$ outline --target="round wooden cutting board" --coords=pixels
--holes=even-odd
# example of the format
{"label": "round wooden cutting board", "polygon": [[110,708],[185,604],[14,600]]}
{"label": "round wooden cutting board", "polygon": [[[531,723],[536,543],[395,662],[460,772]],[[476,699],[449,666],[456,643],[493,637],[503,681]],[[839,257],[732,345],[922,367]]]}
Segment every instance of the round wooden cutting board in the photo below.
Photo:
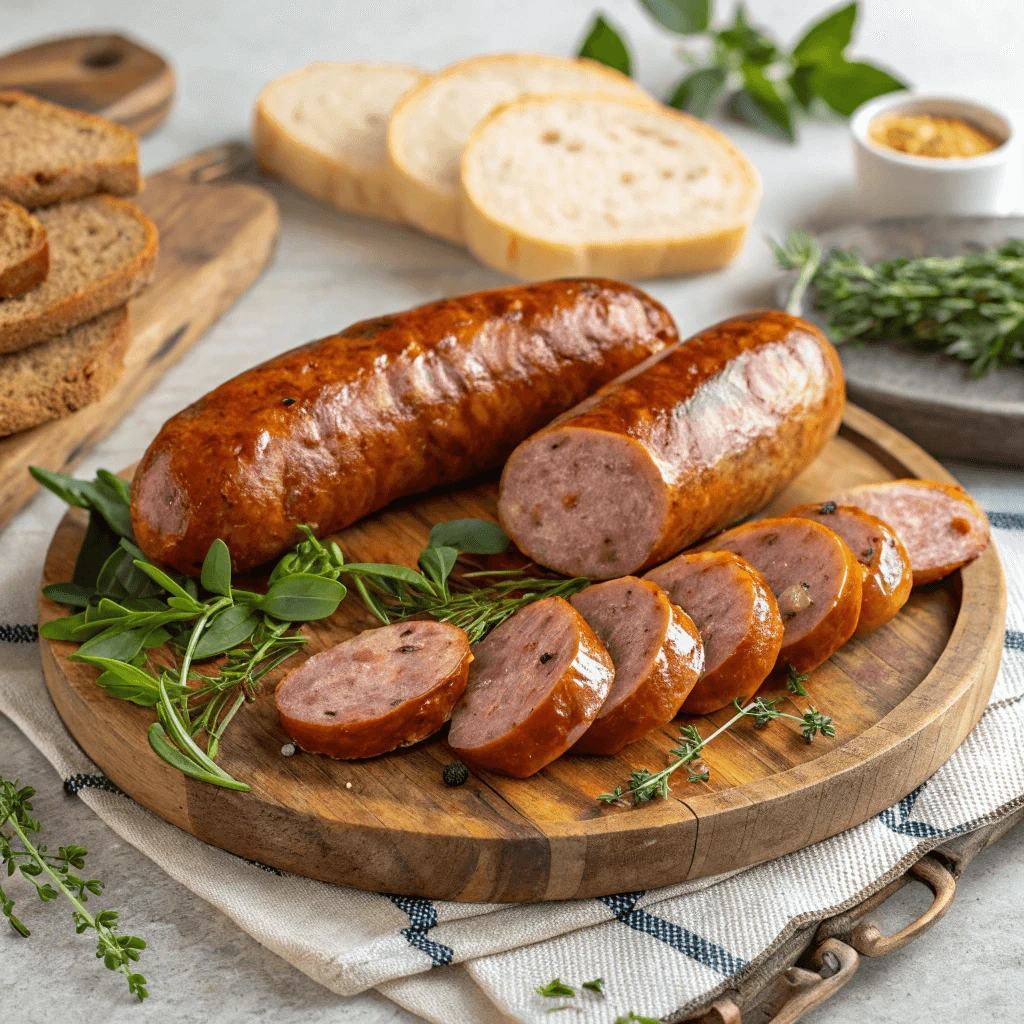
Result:
{"label": "round wooden cutting board", "polygon": [[[605,808],[594,798],[626,780],[631,769],[663,767],[679,733],[675,725],[651,734],[614,757],[566,756],[526,781],[475,772],[464,786],[450,789],[442,781],[442,767],[454,758],[442,737],[374,760],[347,763],[305,753],[281,756],[286,737],[279,725],[270,686],[237,716],[227,734],[219,760],[230,774],[252,785],[250,794],[224,790],[185,777],[156,758],[145,737],[153,712],[106,696],[94,683],[95,669],[66,660],[76,645],[44,641],[40,647],[49,690],[62,719],[86,752],[110,778],[144,806],[208,843],[289,872],[370,890],[465,901],[533,901],[574,898],[645,889],[738,868],[794,851],[867,820],[921,784],[952,754],[981,715],[998,670],[1005,618],[1005,589],[997,553],[991,548],[977,561],[941,583],[918,589],[896,619],[865,639],[852,641],[809,677],[810,702],[834,718],[837,735],[806,744],[794,723],[780,721],[758,731],[745,719],[706,748],[710,782],[688,784],[680,771],[668,800]],[[768,515],[861,483],[906,475],[950,481],[939,465],[907,439],[860,409],[848,407],[840,434],[813,465],[763,512]],[[394,507],[336,535],[348,559],[414,564],[433,522],[468,516],[494,517],[497,483],[488,482]],[[377,623],[352,595],[331,619],[305,627],[308,656]],[[84,533],[84,514],[72,509],[60,524],[47,555],[43,583],[68,580]],[[691,720],[705,736],[730,716],[724,711]],[[66,614],[66,609],[40,597],[40,623]]]}

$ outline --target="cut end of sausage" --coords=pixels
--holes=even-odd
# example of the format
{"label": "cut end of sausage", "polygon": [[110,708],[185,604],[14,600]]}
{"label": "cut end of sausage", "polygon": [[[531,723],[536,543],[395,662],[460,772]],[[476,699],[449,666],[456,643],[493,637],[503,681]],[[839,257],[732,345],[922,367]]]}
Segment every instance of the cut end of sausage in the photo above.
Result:
{"label": "cut end of sausage", "polygon": [[704,672],[680,708],[683,714],[706,714],[728,705],[736,698],[746,699],[755,693],[776,663],[783,641],[784,628],[775,599],[766,581],[752,566],[730,550],[685,553],[649,571],[643,578],[654,582],[666,592],[671,602],[681,608],[697,626],[704,643]]}
{"label": "cut end of sausage", "polygon": [[863,485],[842,493],[833,499],[838,503],[857,506],[891,526],[905,546],[910,559],[914,587],[939,580],[978,557],[990,543],[990,527],[984,512],[960,486],[915,479],[900,479],[882,483]]}
{"label": "cut end of sausage", "polygon": [[372,757],[425,739],[444,724],[466,687],[471,656],[467,635],[451,624],[429,621],[410,621],[368,630],[313,657],[284,677],[276,690],[276,705],[284,731],[304,750],[345,759]]}
{"label": "cut end of sausage", "polygon": [[573,597],[570,602],[581,613],[610,654],[615,667],[615,676],[611,691],[593,723],[573,748],[573,753],[614,754],[649,731],[672,720],[703,669],[703,645],[697,628],[683,611],[672,604],[662,589],[654,583],[629,576],[591,586]]}
{"label": "cut end of sausage", "polygon": [[661,535],[668,510],[659,470],[644,447],[627,437],[602,431],[567,426],[548,429],[521,444],[511,456],[502,475],[499,514],[503,527],[523,552],[536,562],[567,575],[607,580],[633,572],[646,562]]}
{"label": "cut end of sausage", "polygon": [[453,713],[448,743],[458,756],[475,766],[519,778],[529,777],[566,751],[586,731],[606,700],[614,679],[614,667],[610,656],[581,615],[564,599],[555,597],[531,603],[502,624],[477,645],[466,694]]}

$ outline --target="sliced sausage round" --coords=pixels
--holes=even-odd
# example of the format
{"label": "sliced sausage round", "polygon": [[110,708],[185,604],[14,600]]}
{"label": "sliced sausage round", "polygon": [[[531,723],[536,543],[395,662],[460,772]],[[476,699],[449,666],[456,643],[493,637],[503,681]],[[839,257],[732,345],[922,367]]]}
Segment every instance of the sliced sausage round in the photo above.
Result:
{"label": "sliced sausage round", "polygon": [[611,657],[616,671],[611,691],[593,723],[572,748],[572,753],[612,755],[648,732],[672,720],[702,672],[704,658],[702,640],[695,623],[654,583],[629,576],[593,585],[571,598],[571,604],[581,613]]}
{"label": "sliced sausage round", "polygon": [[838,504],[855,505],[889,524],[903,543],[909,555],[915,587],[941,579],[978,557],[990,543],[990,527],[984,512],[960,486],[915,479],[899,479],[887,482],[862,485],[835,496],[832,500]]}
{"label": "sliced sausage round", "polygon": [[607,579],[640,572],[756,510],[808,466],[838,429],[845,397],[841,367],[836,353],[817,327],[779,311],[762,311],[722,322],[625,373],[515,448],[502,473],[498,512],[503,526],[518,547],[536,562],[567,574]]}
{"label": "sliced sausage round", "polygon": [[730,551],[708,551],[683,554],[649,571],[643,578],[654,582],[666,592],[673,603],[683,609],[699,629],[704,645],[704,672],[680,708],[683,714],[706,714],[728,705],[737,697],[745,700],[755,693],[776,663],[783,641],[784,627],[774,596],[762,575],[748,563]]}
{"label": "sliced sausage round", "polygon": [[827,502],[801,505],[789,510],[785,515],[815,520],[835,532],[847,543],[863,570],[861,611],[854,637],[868,635],[894,617],[908,600],[912,589],[912,575],[909,555],[896,533],[887,523],[855,506]]}
{"label": "sliced sausage round", "polygon": [[466,634],[454,625],[432,621],[408,621],[368,630],[313,657],[286,675],[277,687],[275,699],[283,730],[304,750],[343,759],[368,758],[421,741],[439,729],[447,720],[466,687],[472,655]]}
{"label": "sliced sausage round", "polygon": [[475,766],[520,779],[534,774],[570,748],[593,722],[611,690],[615,672],[612,659],[583,617],[565,599],[553,596],[525,606],[475,646],[475,658],[465,694],[453,713],[448,742],[458,757]]}
{"label": "sliced sausage round", "polygon": [[784,626],[783,644],[776,665],[790,664],[798,672],[808,671],[821,664],[852,637],[858,622],[862,597],[862,571],[851,550],[837,533],[812,520],[792,518],[769,518],[745,524],[715,537],[704,546],[709,550],[730,550],[746,560],[762,574],[775,596]]}

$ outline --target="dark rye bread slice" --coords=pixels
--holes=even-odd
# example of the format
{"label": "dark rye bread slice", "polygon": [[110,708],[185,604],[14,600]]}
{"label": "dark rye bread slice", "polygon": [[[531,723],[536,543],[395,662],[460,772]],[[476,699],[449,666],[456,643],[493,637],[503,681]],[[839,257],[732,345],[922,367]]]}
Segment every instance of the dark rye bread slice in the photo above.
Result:
{"label": "dark rye bread slice", "polygon": [[59,337],[14,354],[0,355],[0,437],[67,415],[101,398],[117,381],[122,373],[124,356],[130,341],[129,320],[127,306],[121,306],[75,328]]}
{"label": "dark rye bread slice", "polygon": [[16,297],[34,288],[45,279],[49,266],[49,251],[46,231],[41,222],[23,207],[13,201],[0,197],[0,300]]}
{"label": "dark rye bread slice", "polygon": [[50,268],[47,278],[39,287],[21,297],[0,301],[0,352],[14,352],[61,334],[111,308],[121,305],[143,288],[151,279],[157,256],[157,232],[151,221],[131,202],[109,196],[96,196],[36,211],[49,238]]}
{"label": "dark rye bread slice", "polygon": [[31,208],[80,198],[100,192],[126,196],[138,192],[141,186],[138,162],[138,139],[130,130],[99,117],[67,109],[15,90],[0,92],[0,194]]}

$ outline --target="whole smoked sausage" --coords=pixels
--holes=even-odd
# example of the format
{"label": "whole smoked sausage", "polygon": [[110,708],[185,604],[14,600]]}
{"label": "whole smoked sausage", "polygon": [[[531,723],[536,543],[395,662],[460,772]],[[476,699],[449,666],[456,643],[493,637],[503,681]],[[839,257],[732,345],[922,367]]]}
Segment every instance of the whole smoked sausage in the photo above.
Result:
{"label": "whole smoked sausage", "polygon": [[686,546],[758,509],[797,475],[816,457],[838,428],[845,397],[841,367],[834,349],[815,326],[779,311],[761,311],[727,320],[653,358],[605,387],[522,444],[511,455],[502,474],[499,505],[501,523],[520,549],[536,562],[566,574],[605,579],[638,572],[665,560]]}
{"label": "whole smoked sausage", "polygon": [[320,536],[339,529],[401,497],[453,482],[501,465],[516,444],[607,382],[678,339],[671,316],[660,304],[631,286],[601,279],[555,281],[478,293],[355,324],[338,334],[287,352],[224,383],[165,424],[144,455],[132,484],[131,509],[135,537],[147,556],[189,575],[198,575],[209,545],[218,537],[228,544],[236,572],[253,567],[281,554],[302,538],[297,525],[309,523]]}

